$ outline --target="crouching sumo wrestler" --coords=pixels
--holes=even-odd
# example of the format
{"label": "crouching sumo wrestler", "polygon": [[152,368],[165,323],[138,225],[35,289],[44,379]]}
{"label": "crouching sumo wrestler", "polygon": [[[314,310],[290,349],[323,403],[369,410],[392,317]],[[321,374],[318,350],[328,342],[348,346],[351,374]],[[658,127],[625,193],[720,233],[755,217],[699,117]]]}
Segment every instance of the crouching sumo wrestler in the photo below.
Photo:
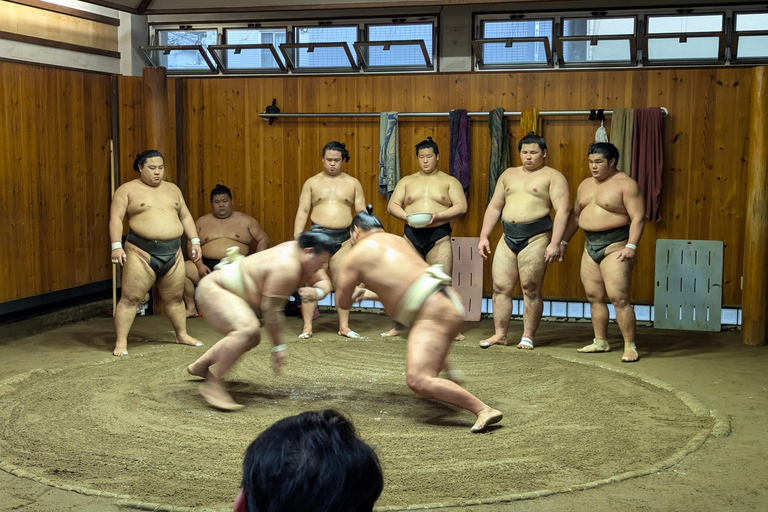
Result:
{"label": "crouching sumo wrestler", "polygon": [[[231,250],[217,267],[220,272],[213,272],[202,278],[198,286],[198,307],[212,327],[226,335],[186,369],[190,374],[205,378],[200,390],[202,396],[213,407],[223,410],[241,409],[226,389],[224,377],[238,359],[246,352],[258,345],[261,339],[261,317],[272,339],[272,369],[278,375],[285,361],[287,347],[281,342],[282,312],[288,297],[298,289],[303,300],[319,300],[331,291],[331,283],[323,268],[329,261],[334,245],[332,238],[320,233],[304,232],[294,241],[281,244],[276,247],[245,257]],[[311,285],[301,287],[305,282]]]}
{"label": "crouching sumo wrestler", "polygon": [[[336,302],[345,310],[361,299],[375,299],[381,301],[387,314],[410,329],[407,344],[406,369],[406,383],[413,391],[422,396],[437,399],[463,408],[478,416],[470,431],[479,432],[502,419],[502,413],[490,407],[453,381],[439,377],[440,371],[444,368],[449,348],[455,336],[460,332],[464,319],[464,309],[451,285],[451,279],[438,265],[429,266],[404,238],[385,232],[378,218],[370,213],[370,207],[356,215],[350,228],[353,247],[342,264],[342,271],[336,291]],[[358,287],[360,282],[368,289]]]}

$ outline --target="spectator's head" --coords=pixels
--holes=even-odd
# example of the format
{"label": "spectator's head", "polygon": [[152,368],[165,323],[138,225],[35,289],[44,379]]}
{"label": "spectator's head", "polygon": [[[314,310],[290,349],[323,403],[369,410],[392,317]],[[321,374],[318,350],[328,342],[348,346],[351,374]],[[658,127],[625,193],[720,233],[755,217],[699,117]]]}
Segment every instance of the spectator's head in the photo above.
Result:
{"label": "spectator's head", "polygon": [[233,210],[232,195],[230,189],[224,185],[218,184],[211,190],[210,197],[212,212],[215,217],[223,219],[231,216]]}
{"label": "spectator's head", "polygon": [[242,490],[244,498],[242,512],[370,512],[383,489],[383,478],[378,459],[372,448],[358,438],[351,422],[334,410],[323,410],[304,413],[280,420],[266,430],[253,441],[246,451],[243,466]]}

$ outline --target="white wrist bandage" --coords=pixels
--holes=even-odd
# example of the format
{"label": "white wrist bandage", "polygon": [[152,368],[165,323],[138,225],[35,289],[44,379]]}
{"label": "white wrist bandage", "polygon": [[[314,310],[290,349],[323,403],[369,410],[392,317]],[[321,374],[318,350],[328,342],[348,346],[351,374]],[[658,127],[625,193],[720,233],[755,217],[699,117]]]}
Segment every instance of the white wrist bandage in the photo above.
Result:
{"label": "white wrist bandage", "polygon": [[317,294],[317,300],[322,300],[326,295],[326,294],[322,289],[318,287],[314,287],[315,290]]}
{"label": "white wrist bandage", "polygon": [[191,238],[190,241],[191,245],[200,245],[200,238]]}
{"label": "white wrist bandage", "polygon": [[626,249],[627,248],[631,248],[629,249],[636,250],[637,248],[638,247],[634,244],[629,243],[625,244]]}
{"label": "white wrist bandage", "polygon": [[560,245],[567,245],[568,243],[568,241],[562,240],[560,241]]}
{"label": "white wrist bandage", "polygon": [[111,245],[111,250],[113,251],[118,249],[122,249],[122,243],[120,242],[112,242]]}
{"label": "white wrist bandage", "polygon": [[283,344],[282,344],[275,346],[270,350],[274,353],[284,351],[287,349],[287,345]]}

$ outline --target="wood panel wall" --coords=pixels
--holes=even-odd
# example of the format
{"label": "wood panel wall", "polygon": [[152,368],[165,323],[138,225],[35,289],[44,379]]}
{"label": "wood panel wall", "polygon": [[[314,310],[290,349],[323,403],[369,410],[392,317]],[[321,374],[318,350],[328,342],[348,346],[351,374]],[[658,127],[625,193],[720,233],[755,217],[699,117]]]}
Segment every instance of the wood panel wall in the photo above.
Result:
{"label": "wood panel wall", "polygon": [[[30,5],[0,0],[0,33],[6,33],[4,37],[21,36],[23,41],[32,42],[36,40],[54,42],[74,48],[98,50],[119,58],[118,47],[118,20],[71,9],[56,9],[56,5],[49,9],[45,8],[45,3]],[[61,10],[70,11],[70,13],[56,12]]]}
{"label": "wood panel wall", "polygon": [[[220,182],[232,188],[236,208],[257,217],[275,243],[290,239],[301,184],[321,169],[320,151],[328,140],[346,141],[352,157],[345,170],[362,181],[366,196],[391,232],[402,233],[403,226],[386,215],[386,198],[377,193],[378,118],[277,119],[272,126],[257,116],[276,97],[283,112],[314,112],[447,111],[454,107],[483,112],[501,106],[511,111],[534,107],[553,110],[628,107],[668,106],[671,115],[664,122],[665,165],[661,223],[648,225],[640,245],[633,297],[637,302],[652,302],[656,238],[712,239],[725,241],[723,303],[739,304],[742,269],[751,75],[749,68],[711,69],[644,70],[325,77],[263,77],[168,79],[170,140],[182,139],[181,155],[173,144],[165,151],[168,180],[175,181],[183,174],[187,203],[195,217],[209,212],[208,193]],[[0,302],[109,278],[107,220],[109,205],[109,77],[0,62],[0,173],[3,183],[0,211],[4,220],[0,233],[13,242],[0,248]],[[549,147],[548,163],[566,174],[574,196],[578,183],[587,177],[586,150],[599,124],[583,118],[549,117],[543,123]],[[145,148],[142,115],[142,78],[120,76],[118,113],[121,183],[137,177],[131,168],[134,155]],[[471,118],[472,177],[468,214],[453,225],[455,236],[478,236],[486,204],[489,139],[486,118]],[[448,118],[403,118],[399,126],[402,174],[416,171],[414,144],[430,134],[441,146],[447,168]],[[543,292],[549,298],[583,298],[578,269],[583,234],[577,234],[564,263],[550,267]],[[518,142],[517,119],[510,120],[511,145]],[[491,292],[490,265],[486,265],[485,292]]]}
{"label": "wood panel wall", "polygon": [[[345,170],[362,181],[366,196],[391,232],[402,233],[403,226],[386,215],[386,199],[377,193],[378,118],[277,119],[271,127],[256,115],[275,97],[283,112],[314,112],[447,111],[454,107],[483,112],[501,106],[511,111],[535,107],[548,110],[665,106],[671,111],[664,123],[665,170],[663,175],[662,222],[648,225],[640,245],[633,297],[638,302],[653,302],[655,243],[656,238],[708,239],[725,241],[723,303],[739,305],[742,268],[750,73],[746,68],[598,71],[372,76],[197,79],[184,79],[184,155],[188,203],[195,216],[209,211],[208,193],[215,184],[224,183],[233,190],[236,207],[258,218],[274,242],[290,239],[301,183],[321,169],[320,150],[328,140],[346,141],[352,157]],[[600,124],[584,118],[550,117],[544,119],[544,133],[549,145],[548,164],[561,170],[570,181],[573,198],[579,182],[588,177],[586,150]],[[478,236],[487,198],[487,169],[490,147],[486,118],[471,118],[472,182],[467,216],[453,225],[455,236]],[[399,125],[402,174],[415,172],[414,144],[430,135],[442,146],[446,169],[449,134],[447,118],[403,118]],[[543,292],[547,297],[583,298],[578,269],[583,234],[577,234],[564,264],[553,265],[548,272]],[[509,121],[514,155],[519,137],[518,120]],[[485,292],[491,292],[490,264],[485,265]],[[497,227],[494,240],[502,233]]]}
{"label": "wood panel wall", "polygon": [[110,279],[108,221],[110,197],[109,153],[110,123],[110,77],[102,75],[4,62],[0,62],[0,220],[0,302],[22,298]]}

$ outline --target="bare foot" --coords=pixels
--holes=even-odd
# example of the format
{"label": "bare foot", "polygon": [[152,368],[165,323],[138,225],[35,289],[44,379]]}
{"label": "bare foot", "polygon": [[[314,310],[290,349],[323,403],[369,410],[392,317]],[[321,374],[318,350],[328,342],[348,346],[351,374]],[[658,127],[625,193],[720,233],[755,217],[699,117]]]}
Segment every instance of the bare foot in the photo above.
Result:
{"label": "bare foot", "polygon": [[298,337],[298,339],[307,339],[313,337],[313,333],[311,330],[307,331],[305,329]]}
{"label": "bare foot", "polygon": [[203,346],[203,343],[189,335],[185,334],[180,336],[178,334],[174,343],[181,344],[191,346]]}
{"label": "bare foot", "polygon": [[461,333],[460,333],[455,336],[454,341],[461,341],[465,340],[465,336]]}
{"label": "bare foot", "polygon": [[639,360],[639,355],[637,351],[636,347],[634,343],[625,344],[625,350],[623,355],[621,359],[622,362],[635,362]]}
{"label": "bare foot", "polygon": [[207,378],[209,374],[209,366],[205,365],[205,363],[202,363],[198,360],[188,366],[187,369],[188,373],[191,375],[204,378]]}
{"label": "bare foot", "polygon": [[395,337],[399,336],[399,332],[397,328],[393,328],[388,331],[381,333],[381,336],[385,338],[390,337]]}
{"label": "bare foot", "polygon": [[491,346],[496,345],[507,346],[507,342],[506,337],[499,337],[495,335],[487,339],[480,342],[480,348],[488,348]]}
{"label": "bare foot", "polygon": [[611,352],[610,346],[607,340],[603,339],[599,339],[595,338],[592,344],[586,346],[580,349],[577,349],[577,352],[584,353]]}
{"label": "bare foot", "polygon": [[195,306],[191,307],[193,308],[186,308],[186,310],[185,315],[187,319],[190,318],[196,317],[198,316],[198,312]]}
{"label": "bare foot", "polygon": [[115,347],[113,351],[113,355],[116,356],[120,357],[128,354],[127,349],[127,341],[122,342],[118,341],[116,341]]}
{"label": "bare foot", "polygon": [[478,413],[476,422],[470,430],[474,433],[482,432],[487,426],[500,422],[504,415],[499,411],[489,407],[483,410]]}
{"label": "bare foot", "polygon": [[200,386],[200,393],[209,405],[215,408],[226,411],[233,411],[243,408],[243,406],[236,403],[230,394],[220,385],[209,382],[206,382]]}
{"label": "bare foot", "polygon": [[528,337],[522,337],[521,340],[517,346],[518,349],[531,350],[535,349],[534,348],[534,344],[533,339],[532,339]]}

